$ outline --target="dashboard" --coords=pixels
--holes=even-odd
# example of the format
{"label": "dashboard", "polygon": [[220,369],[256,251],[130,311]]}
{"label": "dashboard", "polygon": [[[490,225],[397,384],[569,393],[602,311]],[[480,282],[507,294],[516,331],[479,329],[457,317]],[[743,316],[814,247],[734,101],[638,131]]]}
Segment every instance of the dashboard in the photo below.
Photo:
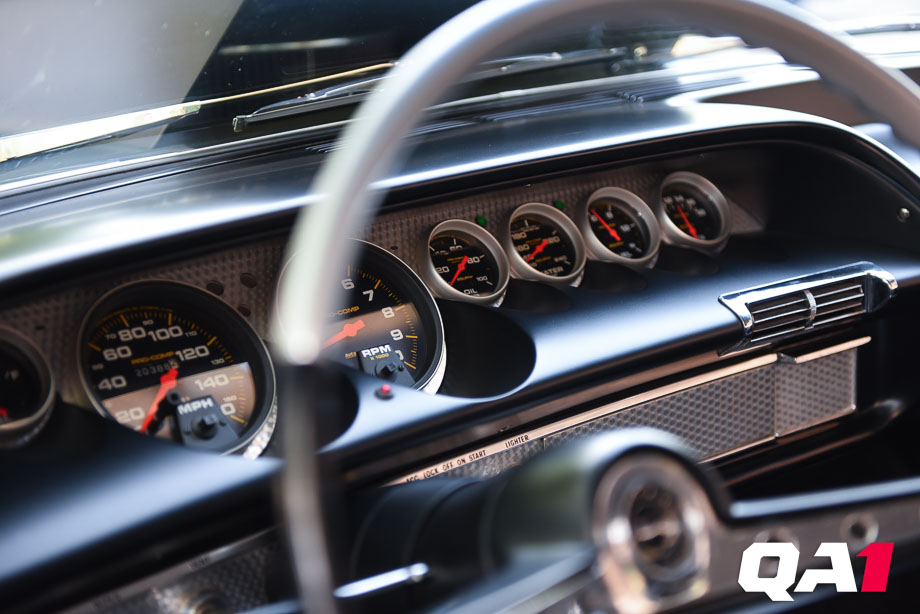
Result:
{"label": "dashboard", "polygon": [[[341,306],[329,315],[327,405],[321,408],[322,458],[338,472],[349,497],[430,478],[489,478],[564,442],[633,425],[654,426],[678,434],[699,458],[748,489],[770,463],[805,462],[822,452],[861,440],[897,419],[917,399],[907,357],[920,333],[912,317],[920,279],[914,228],[920,185],[889,153],[853,132],[799,115],[732,107],[710,112],[650,107],[637,117],[617,108],[502,124],[501,148],[517,149],[514,160],[496,150],[487,162],[472,153],[488,138],[474,126],[425,139],[361,238],[360,255],[341,272]],[[194,557],[234,543],[234,560],[256,560],[260,580],[278,556],[272,545],[271,484],[285,426],[270,349],[283,330],[271,328],[293,212],[316,163],[299,148],[153,175],[128,172],[117,182],[91,178],[70,195],[54,186],[7,196],[9,237],[34,235],[41,250],[10,245],[0,302],[0,373],[23,390],[5,407],[3,459],[32,488],[0,517],[21,529],[17,540],[44,534],[43,523],[91,517],[87,489],[60,504],[59,518],[29,516],[64,482],[86,489],[119,488],[99,476],[121,480],[155,465],[186,468],[168,480],[143,475],[151,493],[164,495],[163,507],[145,509],[122,491],[115,523],[92,522],[65,544],[41,542],[33,557],[0,565],[0,586],[25,610],[37,604],[71,605],[103,593],[79,611],[107,611],[111,603],[147,598],[162,587],[223,563],[225,556]],[[65,586],[38,599],[28,591],[49,575],[130,550],[140,553],[114,573],[109,565],[79,588]],[[355,579],[395,566],[399,562],[362,557],[378,518],[343,521],[350,537],[345,578]],[[225,577],[211,582],[234,609],[279,598],[264,586],[234,594]],[[169,537],[154,544],[140,534],[169,518]],[[132,582],[185,560],[179,573],[137,586]],[[201,532],[200,524],[233,501],[235,511]],[[118,478],[99,467],[119,457],[126,473]],[[21,202],[47,198],[40,207],[18,207]],[[143,223],[175,219],[175,228]]]}

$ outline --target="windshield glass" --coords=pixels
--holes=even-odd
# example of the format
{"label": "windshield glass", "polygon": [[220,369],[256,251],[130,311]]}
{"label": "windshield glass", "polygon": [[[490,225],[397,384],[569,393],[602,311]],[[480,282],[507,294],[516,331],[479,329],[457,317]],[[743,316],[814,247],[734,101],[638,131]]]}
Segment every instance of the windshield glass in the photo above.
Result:
{"label": "windshield glass", "polygon": [[[473,4],[473,0],[403,0],[388,3],[366,0],[230,0],[191,2],[183,0],[79,0],[63,3],[52,0],[8,0],[0,6],[0,35],[4,41],[2,74],[5,87],[0,97],[0,184],[47,173],[205,147],[292,130],[335,129],[394,62],[419,39],[453,15]],[[595,23],[564,34],[532,41],[513,54],[484,65],[461,94],[468,97],[660,69],[673,59],[712,53],[741,43],[733,39],[702,38],[686,27],[645,24],[629,26]],[[802,0],[799,4],[830,19],[858,19],[870,10],[862,0]],[[876,0],[871,7],[873,17],[915,10],[913,0]]]}

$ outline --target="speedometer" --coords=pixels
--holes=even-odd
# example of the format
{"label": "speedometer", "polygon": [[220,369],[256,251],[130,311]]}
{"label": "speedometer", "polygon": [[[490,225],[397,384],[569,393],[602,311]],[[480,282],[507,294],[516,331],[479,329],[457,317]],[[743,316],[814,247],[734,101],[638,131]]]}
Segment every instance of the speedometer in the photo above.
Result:
{"label": "speedometer", "polygon": [[223,452],[245,449],[248,456],[257,455],[266,445],[274,423],[274,378],[265,346],[245,320],[217,298],[191,286],[169,282],[141,282],[120,288],[102,298],[87,316],[81,333],[79,353],[83,383],[91,402],[103,414],[141,433],[177,440],[188,446]]}

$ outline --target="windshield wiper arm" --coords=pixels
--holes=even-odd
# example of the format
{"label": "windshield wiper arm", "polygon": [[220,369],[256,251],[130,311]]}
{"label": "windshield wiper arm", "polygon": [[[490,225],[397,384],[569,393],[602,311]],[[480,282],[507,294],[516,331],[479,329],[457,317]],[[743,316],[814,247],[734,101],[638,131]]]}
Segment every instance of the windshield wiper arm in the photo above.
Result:
{"label": "windshield wiper arm", "polygon": [[385,80],[386,76],[379,76],[327,88],[297,98],[286,100],[261,107],[252,113],[234,117],[232,124],[234,132],[243,132],[248,125],[264,121],[272,120],[304,113],[354,104],[364,99],[376,85]]}
{"label": "windshield wiper arm", "polygon": [[312,79],[223,97],[175,104],[117,115],[4,137],[0,137],[0,162],[64,148],[93,142],[117,135],[128,133],[175,121],[197,113],[204,107],[313,85],[320,83],[386,71],[394,66],[395,62],[385,62]]}

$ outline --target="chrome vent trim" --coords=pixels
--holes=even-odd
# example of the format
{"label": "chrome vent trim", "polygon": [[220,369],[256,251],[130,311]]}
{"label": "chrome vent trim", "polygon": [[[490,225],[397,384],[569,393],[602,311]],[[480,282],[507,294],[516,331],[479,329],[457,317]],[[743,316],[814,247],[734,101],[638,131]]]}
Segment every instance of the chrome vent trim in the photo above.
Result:
{"label": "chrome vent trim", "polygon": [[721,295],[718,299],[739,318],[743,327],[743,336],[737,343],[721,353],[726,354],[770,344],[816,328],[844,323],[881,307],[893,296],[897,288],[897,282],[891,274],[869,262],[860,262],[839,268]]}

